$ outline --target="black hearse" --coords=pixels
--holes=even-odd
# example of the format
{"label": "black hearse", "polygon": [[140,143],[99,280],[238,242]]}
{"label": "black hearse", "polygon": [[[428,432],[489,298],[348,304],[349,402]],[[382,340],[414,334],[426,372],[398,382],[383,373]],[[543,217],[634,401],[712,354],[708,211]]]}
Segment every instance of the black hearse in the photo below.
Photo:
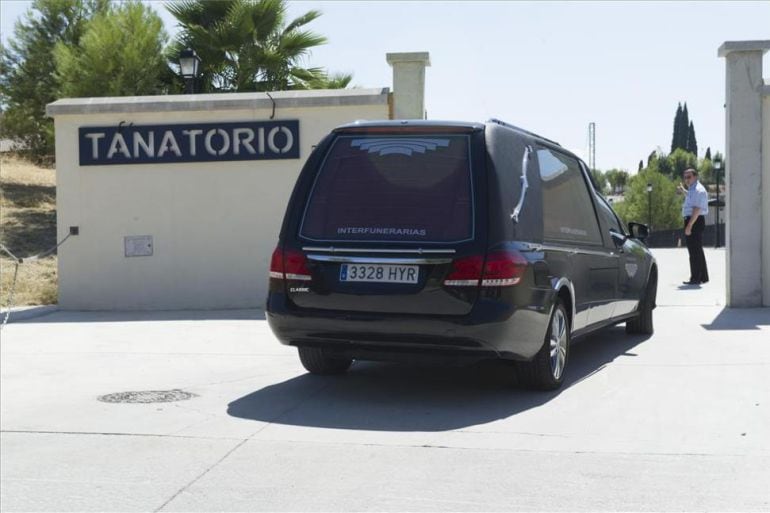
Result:
{"label": "black hearse", "polygon": [[585,163],[555,142],[497,120],[480,123],[416,121],[358,122],[337,128],[314,149],[300,175],[290,199],[271,264],[266,318],[281,343],[297,346],[302,365],[313,374],[344,373],[354,360],[478,359],[499,358],[515,361],[521,377],[534,388],[553,389],[562,385],[571,341],[598,329],[623,322],[631,333],[652,333],[657,281],[657,264],[643,243],[648,227],[633,223],[627,231],[605,199],[596,191]]}

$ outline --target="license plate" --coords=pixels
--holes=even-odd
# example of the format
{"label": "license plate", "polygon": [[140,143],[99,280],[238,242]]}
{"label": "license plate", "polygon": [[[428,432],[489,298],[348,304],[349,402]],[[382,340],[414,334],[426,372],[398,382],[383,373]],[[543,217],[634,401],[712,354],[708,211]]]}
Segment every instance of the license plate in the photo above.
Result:
{"label": "license plate", "polygon": [[341,264],[340,271],[340,282],[363,282],[386,283],[398,283],[417,284],[419,275],[419,266],[413,265],[364,264]]}

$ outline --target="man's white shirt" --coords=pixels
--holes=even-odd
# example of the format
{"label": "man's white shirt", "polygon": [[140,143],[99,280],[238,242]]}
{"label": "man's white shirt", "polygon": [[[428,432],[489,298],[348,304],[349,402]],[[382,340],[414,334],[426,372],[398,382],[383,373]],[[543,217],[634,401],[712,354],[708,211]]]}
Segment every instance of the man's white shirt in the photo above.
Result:
{"label": "man's white shirt", "polygon": [[699,214],[705,217],[708,213],[708,194],[704,186],[697,180],[688,190],[682,207],[682,218],[690,217],[694,208],[699,208],[700,210]]}

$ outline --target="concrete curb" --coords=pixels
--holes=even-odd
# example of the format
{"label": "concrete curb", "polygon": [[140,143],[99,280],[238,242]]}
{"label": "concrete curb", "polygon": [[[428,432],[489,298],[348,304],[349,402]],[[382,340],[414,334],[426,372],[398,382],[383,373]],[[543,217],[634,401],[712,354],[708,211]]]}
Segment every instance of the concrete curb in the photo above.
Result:
{"label": "concrete curb", "polygon": [[[10,316],[8,320],[8,325],[15,322],[28,320],[47,315],[58,311],[58,305],[43,305],[39,306],[12,307]],[[0,313],[1,314],[0,321],[3,319],[7,312],[7,309],[3,309]]]}

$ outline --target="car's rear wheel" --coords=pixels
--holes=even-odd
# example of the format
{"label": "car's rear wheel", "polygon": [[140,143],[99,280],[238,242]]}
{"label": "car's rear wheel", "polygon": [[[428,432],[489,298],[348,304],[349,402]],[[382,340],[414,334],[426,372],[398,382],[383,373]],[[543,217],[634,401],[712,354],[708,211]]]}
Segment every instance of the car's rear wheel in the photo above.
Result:
{"label": "car's rear wheel", "polygon": [[653,273],[648,280],[643,297],[641,298],[637,316],[631,319],[626,322],[626,332],[630,334],[653,334],[654,330],[653,321],[653,311],[655,304],[657,289],[657,276]]}
{"label": "car's rear wheel", "polygon": [[322,348],[312,347],[299,347],[298,350],[300,360],[304,368],[310,373],[320,375],[331,375],[344,373],[351,367],[353,360],[350,358],[340,357],[330,354]]}
{"label": "car's rear wheel", "polygon": [[562,385],[569,354],[570,338],[569,320],[566,309],[561,301],[557,301],[553,309],[543,345],[539,351],[531,361],[518,363],[520,379],[526,386],[541,390],[553,390],[558,388]]}

